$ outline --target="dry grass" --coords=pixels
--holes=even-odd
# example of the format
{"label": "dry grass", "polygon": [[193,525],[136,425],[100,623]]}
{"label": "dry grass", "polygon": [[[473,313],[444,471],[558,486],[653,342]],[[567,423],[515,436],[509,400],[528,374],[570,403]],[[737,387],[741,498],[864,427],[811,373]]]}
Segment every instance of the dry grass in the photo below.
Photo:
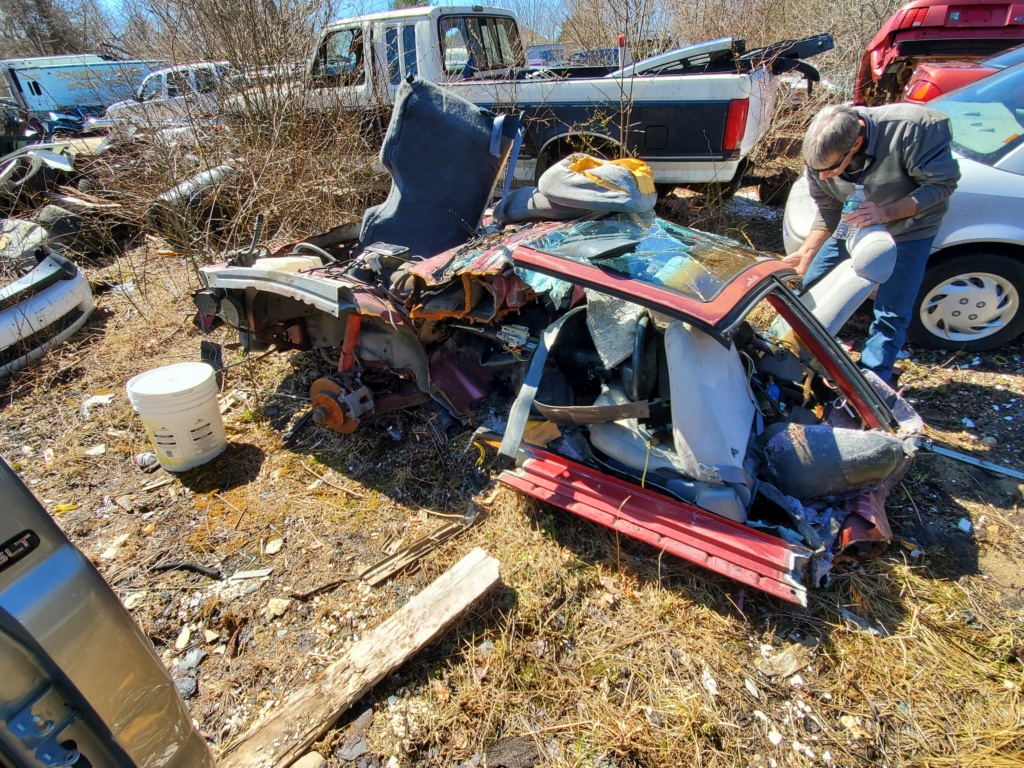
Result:
{"label": "dry grass", "polygon": [[[94,280],[137,281],[134,294],[105,293],[88,328],[40,364],[14,378],[3,393],[0,453],[13,463],[76,543],[98,564],[170,665],[183,627],[211,654],[199,670],[199,694],[189,702],[196,720],[218,750],[268,706],[308,680],[474,546],[483,546],[501,561],[504,586],[352,711],[375,710],[361,764],[384,765],[393,754],[401,765],[458,766],[505,736],[528,736],[549,766],[820,765],[1012,766],[1024,761],[1022,710],[1024,634],[1020,571],[1024,527],[1018,488],[929,455],[920,458],[888,506],[900,543],[880,560],[836,575],[830,587],[815,592],[807,610],[784,604],[505,489],[474,495],[466,482],[465,437],[447,444],[428,413],[399,414],[347,437],[315,430],[292,452],[279,440],[321,364],[310,354],[275,355],[228,371],[223,389],[235,402],[225,415],[231,447],[223,457],[152,492],[130,457],[149,446],[122,389],[129,376],[158,365],[197,358],[199,335],[190,323],[189,293],[197,286],[189,258],[157,258],[162,243],[150,240],[141,249],[89,274]],[[988,406],[1024,398],[1020,345],[978,359],[917,352],[908,368],[919,405],[941,438],[1017,462],[1024,432]],[[372,590],[350,581],[304,603],[293,600],[283,618],[266,618],[267,601],[339,578],[381,558],[394,538],[410,541],[445,522],[431,513],[462,513],[471,501],[484,513],[475,527],[425,559],[418,567]],[[231,585],[188,573],[150,573],[152,564],[182,559],[232,571],[273,567],[269,580]],[[760,664],[790,649],[807,662],[796,678],[764,675]],[[345,732],[340,727],[319,746],[335,766]],[[995,447],[970,439],[959,422],[971,414],[980,436],[996,436]],[[81,415],[87,396],[114,392],[114,403]],[[969,538],[954,527],[960,516],[972,518],[978,535]],[[678,196],[675,213],[708,216]],[[852,625],[843,610],[875,628],[878,635]],[[268,556],[266,544],[283,537],[283,552]],[[332,485],[361,489],[366,498],[353,498]],[[84,451],[102,442],[105,455],[88,457]],[[124,534],[117,551],[102,556]]]}

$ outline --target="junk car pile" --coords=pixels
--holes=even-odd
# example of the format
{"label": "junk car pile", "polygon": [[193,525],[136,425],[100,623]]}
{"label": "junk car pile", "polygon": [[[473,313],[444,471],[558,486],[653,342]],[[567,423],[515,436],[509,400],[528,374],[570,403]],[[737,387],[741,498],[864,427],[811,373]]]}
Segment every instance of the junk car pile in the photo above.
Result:
{"label": "junk car pile", "polygon": [[[387,202],[367,212],[359,240],[319,237],[259,259],[250,250],[200,272],[207,287],[194,297],[204,326],[225,321],[249,342],[320,351],[332,370],[312,384],[310,420],[348,434],[378,415],[432,402],[456,433],[475,425],[474,440],[499,446],[500,482],[791,602],[806,603],[807,587],[820,584],[836,560],[878,554],[891,537],[882,501],[911,461],[922,425],[915,412],[880,381],[860,371],[785,282],[794,275],[784,264],[728,240],[674,225],[650,213],[569,212],[535,190],[526,218],[581,217],[567,222],[538,221],[497,228],[433,256],[419,245],[466,241],[463,208],[482,210],[508,153],[512,123],[439,95],[428,82],[404,83],[381,155],[395,181]],[[481,168],[457,186],[456,200],[442,198],[447,173],[467,175],[467,168]],[[435,163],[412,169],[401,161],[422,154],[421,142],[433,142]]]}

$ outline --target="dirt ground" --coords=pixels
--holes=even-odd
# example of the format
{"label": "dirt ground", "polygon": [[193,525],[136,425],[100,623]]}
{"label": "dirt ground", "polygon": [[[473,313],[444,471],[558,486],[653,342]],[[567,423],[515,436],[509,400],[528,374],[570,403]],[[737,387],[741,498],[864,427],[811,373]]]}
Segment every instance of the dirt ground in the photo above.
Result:
{"label": "dirt ground", "polygon": [[[230,446],[215,462],[183,474],[143,473],[132,457],[150,447],[123,389],[131,375],[165,364],[198,359],[201,336],[191,321],[195,272],[188,259],[157,257],[158,243],[150,242],[129,257],[87,271],[94,284],[106,286],[91,321],[73,340],[0,390],[0,450],[76,544],[96,563],[172,670],[200,729],[217,755],[262,713],[307,682],[475,546],[500,560],[503,585],[418,656],[361,700],[318,747],[331,766],[591,766],[595,767],[835,765],[1024,766],[1024,521],[1021,486],[1011,479],[923,451],[887,503],[897,540],[880,559],[835,575],[803,608],[781,602],[500,487],[474,488],[466,434],[448,442],[430,411],[389,416],[346,437],[314,428],[293,449],[282,446],[281,435],[304,407],[309,384],[326,365],[311,353],[277,354],[227,370],[220,397]],[[902,380],[935,441],[1010,469],[1024,470],[1024,343],[977,355],[911,349]],[[471,508],[479,512],[476,526],[377,588],[350,580],[305,600],[293,596],[354,573]],[[725,216],[679,198],[664,212],[671,217],[778,249],[778,220],[740,201]],[[197,563],[226,575],[269,568],[263,577],[216,580],[196,572],[152,570],[169,562]],[[244,360],[229,332],[210,337],[226,347],[225,363]],[[842,334],[852,342],[863,338],[867,320],[859,315]],[[178,663],[196,647],[208,654],[192,672]],[[89,397],[108,394],[112,401],[82,410]]]}

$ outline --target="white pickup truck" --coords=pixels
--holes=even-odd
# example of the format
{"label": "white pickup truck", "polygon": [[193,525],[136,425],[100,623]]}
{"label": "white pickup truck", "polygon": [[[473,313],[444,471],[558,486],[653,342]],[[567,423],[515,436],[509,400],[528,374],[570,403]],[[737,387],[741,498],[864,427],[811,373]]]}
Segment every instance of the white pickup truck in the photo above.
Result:
{"label": "white pickup truck", "polygon": [[767,130],[775,99],[772,76],[797,70],[811,82],[819,81],[818,72],[804,60],[834,47],[831,35],[821,35],[746,52],[743,42],[725,38],[683,48],[624,67],[527,67],[516,18],[506,10],[479,6],[465,7],[419,7],[355,17],[330,24],[321,36],[307,70],[311,107],[322,110],[389,105],[402,78],[416,76],[441,84],[466,99],[496,111],[525,113],[526,132],[515,178],[529,182],[568,153],[581,150],[608,156],[631,155],[649,162],[659,184],[732,183],[742,177],[750,151]]}

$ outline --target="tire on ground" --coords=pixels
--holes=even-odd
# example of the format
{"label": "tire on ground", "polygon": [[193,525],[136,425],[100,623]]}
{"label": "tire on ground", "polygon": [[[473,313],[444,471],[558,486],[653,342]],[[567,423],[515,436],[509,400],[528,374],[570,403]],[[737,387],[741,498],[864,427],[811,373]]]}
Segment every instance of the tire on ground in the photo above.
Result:
{"label": "tire on ground", "polygon": [[58,205],[51,204],[43,207],[33,216],[34,220],[49,231],[51,238],[62,238],[79,234],[83,224],[83,217]]}

